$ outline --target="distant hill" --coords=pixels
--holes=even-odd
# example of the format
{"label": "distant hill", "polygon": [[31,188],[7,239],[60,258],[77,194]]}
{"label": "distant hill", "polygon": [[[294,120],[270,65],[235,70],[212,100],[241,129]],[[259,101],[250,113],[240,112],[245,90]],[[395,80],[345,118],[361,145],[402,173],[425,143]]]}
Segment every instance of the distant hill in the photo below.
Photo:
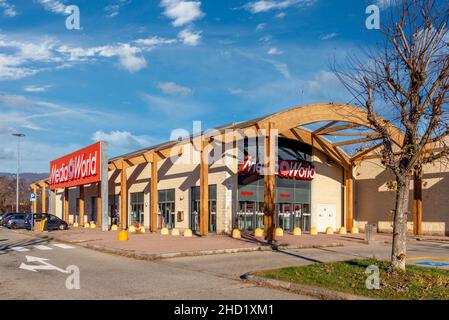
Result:
{"label": "distant hill", "polygon": [[[25,173],[20,173],[20,179],[21,179],[27,183],[27,184],[30,183],[44,179],[49,177],[49,174],[47,173],[35,173],[23,172]],[[16,178],[16,174],[14,173],[10,173],[0,172],[0,177],[6,177],[11,179],[15,179]]]}

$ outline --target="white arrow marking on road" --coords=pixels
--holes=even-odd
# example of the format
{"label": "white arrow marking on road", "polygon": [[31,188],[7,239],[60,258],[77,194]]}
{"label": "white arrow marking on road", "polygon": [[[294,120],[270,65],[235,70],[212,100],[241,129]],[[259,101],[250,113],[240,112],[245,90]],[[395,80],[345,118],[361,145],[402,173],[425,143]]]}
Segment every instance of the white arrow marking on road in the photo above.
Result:
{"label": "white arrow marking on road", "polygon": [[73,249],[74,247],[64,244],[56,243],[55,243],[52,245],[63,249]]}
{"label": "white arrow marking on road", "polygon": [[55,266],[48,263],[48,259],[30,256],[26,256],[27,262],[36,262],[42,264],[40,265],[28,265],[24,263],[21,264],[19,268],[22,269],[34,272],[39,272],[36,270],[53,270],[58,271],[62,273],[69,273],[65,270]]}

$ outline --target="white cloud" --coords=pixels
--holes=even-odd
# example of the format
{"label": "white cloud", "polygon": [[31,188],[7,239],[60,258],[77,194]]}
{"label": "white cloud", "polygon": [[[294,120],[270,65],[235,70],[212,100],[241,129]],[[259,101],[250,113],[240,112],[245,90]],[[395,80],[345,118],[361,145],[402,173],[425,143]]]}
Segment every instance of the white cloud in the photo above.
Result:
{"label": "white cloud", "polygon": [[118,0],[108,5],[104,8],[104,12],[105,11],[107,16],[111,18],[116,16],[119,14],[122,7],[131,3],[131,0]]}
{"label": "white cloud", "polygon": [[107,133],[101,130],[95,132],[91,137],[91,141],[104,141],[108,142],[109,146],[114,149],[125,150],[135,150],[140,148],[147,147],[151,144],[151,138],[144,136],[140,136],[134,135],[127,131],[120,131],[118,130]]}
{"label": "white cloud", "polygon": [[334,32],[327,34],[321,37],[320,39],[323,40],[329,40],[337,36],[338,34]]}
{"label": "white cloud", "polygon": [[201,39],[201,32],[199,31],[197,32],[186,29],[183,29],[178,35],[178,36],[184,44],[191,46],[195,46],[198,45]]}
{"label": "white cloud", "polygon": [[285,12],[281,12],[275,15],[275,17],[279,19],[283,19],[286,15],[286,13]]}
{"label": "white cloud", "polygon": [[303,7],[313,5],[317,0],[284,0],[280,1],[270,0],[258,0],[260,1],[255,1],[247,3],[244,7],[249,11],[254,14],[258,13],[267,12],[273,10],[282,10],[287,8],[293,6]]}
{"label": "white cloud", "polygon": [[13,17],[17,15],[17,12],[14,5],[10,4],[7,0],[0,0],[0,9],[3,9],[3,15],[9,17]]}
{"label": "white cloud", "polygon": [[138,39],[134,41],[136,44],[147,47],[151,47],[164,44],[171,44],[177,42],[177,40],[175,39],[168,39],[155,36],[153,37],[151,37],[142,39]]}
{"label": "white cloud", "polygon": [[70,12],[65,4],[60,1],[56,0],[36,0],[37,3],[41,4],[44,8],[46,10],[52,12],[56,14],[62,14],[64,15]]}
{"label": "white cloud", "polygon": [[34,85],[25,86],[23,90],[27,92],[38,93],[49,91],[47,90],[52,87],[51,85],[39,86]]}
{"label": "white cloud", "polygon": [[285,77],[283,78],[290,79],[291,79],[291,76],[287,64],[276,61],[268,61],[271,62],[277,71]]}
{"label": "white cloud", "polygon": [[177,84],[173,82],[160,82],[156,85],[163,93],[173,95],[188,95],[192,93],[192,89]]}
{"label": "white cloud", "polygon": [[279,50],[279,49],[275,47],[271,47],[267,52],[268,55],[279,55],[283,53],[283,52]]}
{"label": "white cloud", "polygon": [[264,28],[265,30],[265,28],[267,24],[265,23],[261,23],[256,26],[256,31],[262,31]]}
{"label": "white cloud", "polygon": [[199,1],[168,0],[161,0],[160,6],[164,8],[164,15],[173,20],[172,25],[176,27],[182,26],[190,23],[203,17],[205,15],[201,10],[201,2]]}
{"label": "white cloud", "polygon": [[230,94],[235,95],[240,95],[244,93],[244,92],[245,91],[240,88],[229,88],[228,91]]}

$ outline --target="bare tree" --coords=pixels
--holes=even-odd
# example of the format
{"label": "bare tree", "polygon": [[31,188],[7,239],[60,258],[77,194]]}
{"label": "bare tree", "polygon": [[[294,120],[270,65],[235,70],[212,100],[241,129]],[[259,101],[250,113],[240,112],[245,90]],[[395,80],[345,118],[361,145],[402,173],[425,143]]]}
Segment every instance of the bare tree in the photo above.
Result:
{"label": "bare tree", "polygon": [[[394,174],[396,181],[396,192],[391,260],[393,267],[405,269],[406,256],[407,214],[409,203],[410,182],[414,171],[419,174],[424,164],[431,163],[449,155],[447,140],[449,133],[449,112],[448,107],[449,69],[448,5],[446,1],[422,0],[402,0],[393,2],[388,12],[382,12],[380,36],[382,40],[382,45],[366,51],[360,56],[350,56],[345,64],[333,66],[335,74],[351,93],[360,106],[366,108],[368,121],[381,138],[382,146],[382,163]],[[402,143],[396,144],[385,124],[380,122],[378,115],[404,132]]]}

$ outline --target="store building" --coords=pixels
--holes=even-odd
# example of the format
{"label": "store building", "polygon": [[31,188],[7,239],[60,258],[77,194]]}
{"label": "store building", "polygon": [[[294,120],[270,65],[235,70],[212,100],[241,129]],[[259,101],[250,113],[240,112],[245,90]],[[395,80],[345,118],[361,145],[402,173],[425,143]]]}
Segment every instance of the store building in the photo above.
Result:
{"label": "store building", "polygon": [[[257,119],[225,126],[179,139],[110,159],[108,163],[108,202],[109,224],[117,223],[124,229],[131,225],[140,224],[153,231],[165,227],[170,228],[189,229],[201,235],[229,233],[235,228],[250,232],[257,228],[280,227],[287,231],[299,226],[305,233],[313,226],[321,232],[330,227],[336,230],[342,226],[352,229],[353,224],[362,227],[367,222],[374,223],[388,231],[389,218],[387,213],[392,210],[391,198],[392,192],[383,192],[382,187],[387,182],[384,169],[373,164],[375,147],[361,150],[350,158],[340,147],[378,140],[366,121],[364,110],[353,106],[333,104],[319,104],[302,106]],[[52,203],[51,210],[71,223],[78,222],[98,221],[100,214],[97,183],[50,192],[51,199],[42,204],[45,211],[48,203]],[[437,221],[424,222],[424,233],[443,234],[447,232],[449,203],[440,203],[438,215],[431,217]],[[411,220],[422,225],[422,208],[417,205],[412,208],[415,212]],[[352,138],[332,143],[325,137],[333,134]],[[301,127],[308,124],[324,122],[322,126],[312,131]],[[399,142],[403,134],[392,126],[388,128]],[[46,189],[46,180],[31,185],[36,188]],[[447,171],[440,173],[447,185]],[[355,128],[363,128],[363,131],[347,133]],[[84,221],[80,221],[80,205],[82,213]],[[274,175],[264,174],[271,169]],[[445,196],[439,202],[448,201]]]}

